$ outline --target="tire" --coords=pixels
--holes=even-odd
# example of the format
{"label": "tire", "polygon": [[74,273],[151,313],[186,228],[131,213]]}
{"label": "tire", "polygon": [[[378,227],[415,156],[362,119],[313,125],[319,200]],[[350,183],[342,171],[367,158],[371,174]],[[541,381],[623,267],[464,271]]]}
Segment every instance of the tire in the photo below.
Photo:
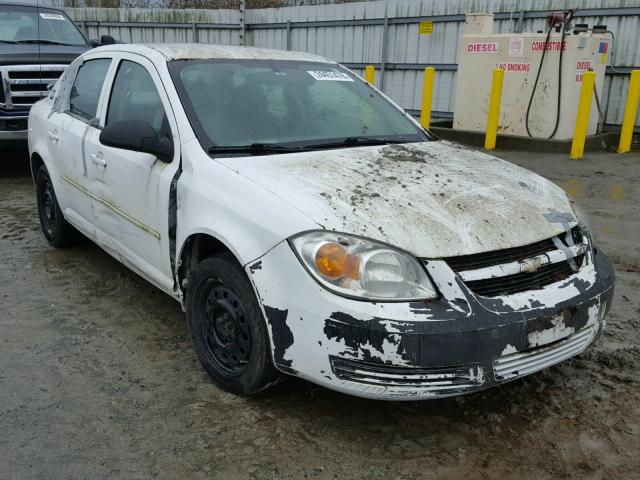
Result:
{"label": "tire", "polygon": [[208,258],[199,263],[189,277],[186,304],[186,314],[194,349],[200,362],[217,385],[228,392],[246,395],[258,393],[277,383],[281,376],[272,363],[269,337],[263,316],[250,283],[243,269],[231,254],[223,253]]}
{"label": "tire", "polygon": [[59,206],[51,180],[48,171],[43,164],[39,169],[36,175],[36,196],[38,213],[41,227],[44,234],[48,242],[55,247],[63,247],[72,245],[78,243],[81,237],[78,231],[70,224],[65,219]]}

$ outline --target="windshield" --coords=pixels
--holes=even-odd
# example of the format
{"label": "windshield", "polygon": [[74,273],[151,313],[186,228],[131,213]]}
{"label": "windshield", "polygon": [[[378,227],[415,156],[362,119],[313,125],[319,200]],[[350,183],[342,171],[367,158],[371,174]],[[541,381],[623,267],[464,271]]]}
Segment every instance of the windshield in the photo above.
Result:
{"label": "windshield", "polygon": [[0,43],[50,43],[70,45],[86,45],[86,41],[75,25],[60,10],[42,8],[38,9],[32,7],[5,5],[0,5]]}
{"label": "windshield", "polygon": [[287,149],[273,150],[274,145],[312,149],[326,147],[355,146],[365,144],[426,141],[431,139],[424,131],[406,117],[404,113],[343,67],[330,63],[272,60],[226,60],[175,61],[170,64],[170,71],[195,132],[205,150],[232,151],[231,146],[269,145],[271,153],[285,153]]}

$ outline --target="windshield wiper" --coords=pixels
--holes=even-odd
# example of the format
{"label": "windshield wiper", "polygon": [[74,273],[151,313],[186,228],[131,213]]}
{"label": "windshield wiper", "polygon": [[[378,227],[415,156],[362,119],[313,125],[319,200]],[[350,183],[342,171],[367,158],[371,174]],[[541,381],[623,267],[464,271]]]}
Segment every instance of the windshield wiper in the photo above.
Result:
{"label": "windshield wiper", "polygon": [[25,44],[49,44],[54,45],[75,46],[83,46],[80,44],[78,44],[59,42],[51,40],[39,39],[29,39],[27,40],[20,40],[12,43]]}
{"label": "windshield wiper", "polygon": [[208,148],[208,153],[246,153],[255,154],[282,153],[294,152],[302,150],[299,148],[286,146],[281,144],[263,143],[255,143],[248,145],[239,145],[235,146],[219,145],[213,145]]}
{"label": "windshield wiper", "polygon": [[403,137],[398,137],[394,139],[379,137],[373,137],[354,136],[350,137],[347,137],[343,140],[336,142],[331,142],[309,145],[305,145],[305,149],[337,148],[341,147],[364,146],[386,145],[390,144],[407,143],[411,141]]}
{"label": "windshield wiper", "polygon": [[0,43],[14,44],[18,43],[16,41],[6,40],[0,40]]}

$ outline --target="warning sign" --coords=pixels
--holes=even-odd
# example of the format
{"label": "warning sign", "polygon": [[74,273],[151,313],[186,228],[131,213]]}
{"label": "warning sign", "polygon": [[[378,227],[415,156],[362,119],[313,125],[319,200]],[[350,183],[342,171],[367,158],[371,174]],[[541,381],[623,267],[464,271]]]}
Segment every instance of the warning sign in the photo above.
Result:
{"label": "warning sign", "polygon": [[554,41],[544,42],[546,41],[532,41],[532,51],[544,51],[542,50],[551,51],[555,51],[566,50],[566,42]]}
{"label": "warning sign", "polygon": [[593,65],[591,61],[590,60],[586,60],[584,61],[577,61],[576,64],[576,69],[575,82],[577,83],[581,83],[582,81],[583,73],[586,71],[592,70],[593,69]]}
{"label": "warning sign", "polygon": [[581,71],[585,71],[591,69],[592,69],[592,63],[589,59],[585,61],[578,61],[576,64],[576,70]]}
{"label": "warning sign", "polygon": [[498,64],[498,67],[506,72],[516,72],[529,73],[531,70],[531,64],[529,63],[502,62]]}
{"label": "warning sign", "polygon": [[467,53],[498,53],[498,44],[495,42],[484,42],[480,43],[469,43],[467,46]]}
{"label": "warning sign", "polygon": [[522,36],[518,36],[516,37],[509,37],[509,46],[508,55],[512,57],[523,57],[523,51],[524,41]]}
{"label": "warning sign", "polygon": [[419,23],[419,33],[422,34],[431,34],[433,31],[433,21],[422,21],[420,22]]}

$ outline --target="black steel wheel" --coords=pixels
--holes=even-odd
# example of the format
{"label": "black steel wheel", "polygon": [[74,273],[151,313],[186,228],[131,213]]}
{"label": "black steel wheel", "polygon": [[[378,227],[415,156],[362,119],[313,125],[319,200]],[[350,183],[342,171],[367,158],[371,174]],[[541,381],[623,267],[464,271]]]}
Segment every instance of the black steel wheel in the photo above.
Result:
{"label": "black steel wheel", "polygon": [[238,376],[246,369],[250,356],[252,344],[252,335],[247,320],[247,314],[237,294],[230,287],[211,279],[203,288],[207,300],[196,307],[205,311],[200,313],[208,320],[199,324],[204,342],[204,353],[209,361],[217,364],[218,368],[230,376]]}
{"label": "black steel wheel", "polygon": [[195,351],[201,363],[216,383],[225,390],[240,394],[250,394],[259,392],[276,383],[281,374],[274,368],[271,359],[271,349],[265,322],[251,286],[244,271],[232,255],[225,253],[208,258],[199,263],[189,277],[187,292],[187,318]]}
{"label": "black steel wheel", "polygon": [[59,206],[50,176],[44,164],[38,171],[36,177],[36,198],[39,217],[42,230],[46,238],[51,245],[58,247],[68,246],[77,243],[81,237],[75,228],[66,221]]}

